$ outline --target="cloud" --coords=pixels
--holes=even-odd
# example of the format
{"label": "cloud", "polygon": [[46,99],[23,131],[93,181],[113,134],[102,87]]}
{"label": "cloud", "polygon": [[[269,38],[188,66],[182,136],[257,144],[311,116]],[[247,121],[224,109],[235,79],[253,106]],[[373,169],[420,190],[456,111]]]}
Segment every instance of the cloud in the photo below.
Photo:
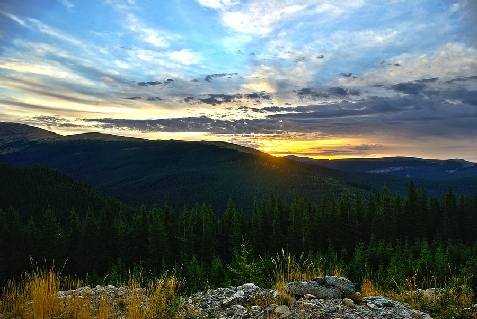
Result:
{"label": "cloud", "polygon": [[229,77],[230,78],[239,74],[235,73],[221,73],[219,74],[212,74],[208,75],[205,77],[205,81],[210,82],[212,82],[212,79],[215,78]]}
{"label": "cloud", "polygon": [[477,49],[462,43],[451,42],[444,45],[434,52],[428,53],[407,53],[397,56],[392,57],[388,60],[398,61],[402,65],[398,68],[393,65],[382,65],[371,68],[366,72],[360,75],[358,79],[340,77],[339,82],[342,85],[372,85],[378,83],[392,85],[399,83],[404,83],[410,80],[418,80],[434,78],[438,78],[443,81],[459,78],[474,76],[477,69]]}
{"label": "cloud", "polygon": [[278,0],[253,0],[243,3],[238,1],[218,0],[195,0],[200,4],[205,7],[216,10],[220,16],[222,24],[234,31],[239,33],[262,37],[278,30],[282,27],[293,22],[301,24],[303,15],[308,16],[317,15],[313,22],[324,20],[334,19],[345,16],[350,12],[362,6],[365,1],[341,1],[338,6],[336,2],[327,0],[318,2],[311,0],[286,1]]}
{"label": "cloud", "polygon": [[207,7],[218,10],[221,9],[223,10],[224,9],[228,7],[239,3],[238,1],[228,0],[195,0],[202,6]]}
{"label": "cloud", "polygon": [[61,5],[65,6],[68,11],[72,9],[75,5],[70,2],[67,0],[57,0]]}
{"label": "cloud", "polygon": [[125,20],[122,27],[138,35],[139,39],[144,42],[151,44],[155,47],[160,48],[169,48],[171,43],[181,37],[180,36],[171,32],[168,32],[159,28],[150,26],[134,13],[129,10],[121,9],[122,12],[125,16]]}
{"label": "cloud", "polygon": [[174,51],[170,53],[171,58],[176,61],[185,65],[197,64],[200,62],[200,58],[194,53],[190,51],[192,50],[183,49],[179,51]]}
{"label": "cloud", "polygon": [[397,92],[408,94],[417,95],[421,93],[426,87],[427,86],[423,84],[407,83],[400,83],[395,85],[391,86],[391,89]]}

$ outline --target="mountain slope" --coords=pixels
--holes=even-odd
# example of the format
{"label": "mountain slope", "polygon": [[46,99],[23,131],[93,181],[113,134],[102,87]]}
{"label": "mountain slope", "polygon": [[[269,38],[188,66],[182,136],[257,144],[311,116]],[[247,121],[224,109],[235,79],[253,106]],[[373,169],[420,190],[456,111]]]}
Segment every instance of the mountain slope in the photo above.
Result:
{"label": "mountain slope", "polygon": [[[210,204],[218,212],[224,212],[226,200],[230,195],[238,208],[249,210],[252,205],[253,197],[267,196],[271,190],[285,200],[291,199],[297,194],[310,201],[319,201],[324,194],[338,194],[345,190],[361,193],[380,190],[385,184],[391,192],[404,192],[409,182],[409,178],[381,175],[344,172],[320,166],[275,157],[247,148],[225,143],[171,141],[152,141],[106,135],[95,133],[90,133],[47,140],[34,140],[27,143],[26,147],[7,154],[0,155],[0,163],[7,163],[20,166],[43,165],[59,170],[80,181],[94,187],[115,198],[136,208],[143,204],[147,206],[166,203],[176,208],[204,203]],[[477,189],[477,180],[439,182],[416,179],[416,186],[423,186],[432,194],[439,195],[452,187],[458,193],[474,193]]]}
{"label": "mountain slope", "polygon": [[95,214],[99,214],[102,210],[107,209],[114,214],[118,213],[121,209],[126,215],[131,215],[133,210],[116,200],[96,190],[90,186],[85,185],[77,181],[61,172],[44,167],[37,166],[31,167],[18,167],[0,164],[0,209],[4,211],[13,208],[19,213],[19,217],[25,222],[32,217],[36,223],[46,208],[49,208],[58,216],[61,223],[65,224],[68,219],[70,213],[73,209],[83,219],[89,209]]}
{"label": "mountain slope", "polygon": [[438,180],[466,177],[477,177],[477,164],[460,159],[438,160],[407,157],[368,158],[328,160],[313,159],[304,157],[289,156],[289,158],[300,162],[309,163],[349,172],[360,172],[378,174],[384,174],[397,176]]}

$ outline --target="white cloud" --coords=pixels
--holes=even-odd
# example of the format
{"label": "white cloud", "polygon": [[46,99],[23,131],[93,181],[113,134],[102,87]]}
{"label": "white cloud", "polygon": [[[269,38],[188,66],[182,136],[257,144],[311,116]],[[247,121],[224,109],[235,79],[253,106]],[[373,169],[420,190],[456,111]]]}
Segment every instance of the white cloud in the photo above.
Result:
{"label": "white cloud", "polygon": [[[358,79],[346,78],[340,78],[340,84],[347,85],[392,84],[425,78],[437,77],[443,80],[448,80],[459,77],[470,76],[476,75],[477,65],[477,49],[469,47],[462,43],[454,43],[446,43],[437,53],[404,54],[390,58],[389,61],[392,61],[391,65],[386,65],[381,68],[373,70],[363,75]],[[398,62],[399,66],[393,64]]]}
{"label": "white cloud", "polygon": [[6,16],[15,21],[24,27],[28,27],[26,23],[21,19],[15,15],[5,12],[0,10],[0,13]]}
{"label": "white cloud", "polygon": [[305,16],[318,15],[313,21],[313,23],[322,23],[331,19],[342,19],[349,13],[364,5],[365,0],[348,0],[338,2],[329,0],[317,2],[313,0],[254,0],[244,3],[240,3],[229,0],[196,0],[202,5],[217,10],[221,16],[223,24],[233,30],[242,33],[260,36],[264,36],[276,30],[281,26],[288,22],[301,19]]}
{"label": "white cloud", "polygon": [[84,45],[82,41],[78,40],[69,34],[66,34],[62,32],[43,23],[36,19],[30,18],[29,21],[33,23],[37,28],[40,32],[68,43],[73,44],[80,47],[83,47]]}
{"label": "white cloud", "polygon": [[132,13],[127,14],[127,24],[126,28],[138,34],[140,39],[145,42],[152,44],[157,47],[165,48],[169,47],[171,42],[179,36],[171,34],[158,29],[153,28],[149,27],[135,15]]}
{"label": "white cloud", "polygon": [[136,8],[136,1],[134,0],[103,0],[106,4],[110,5],[115,9],[119,11],[127,11]]}
{"label": "white cloud", "polygon": [[331,34],[329,39],[329,43],[332,43],[335,48],[351,48],[352,50],[356,50],[356,48],[370,48],[384,46],[389,46],[398,44],[399,40],[398,38],[399,32],[394,29],[377,30],[369,29],[358,31],[344,31],[340,30]]}
{"label": "white cloud", "polygon": [[218,9],[224,9],[229,6],[234,5],[239,3],[238,1],[228,0],[195,0],[202,6],[212,8],[217,10]]}
{"label": "white cloud", "polygon": [[242,10],[228,12],[224,12],[222,17],[224,24],[234,30],[242,33],[260,35],[266,35],[275,29],[279,24],[292,15],[304,9],[303,5],[288,4],[288,2],[272,0],[274,1],[258,1],[252,2],[242,7]]}
{"label": "white cloud", "polygon": [[75,5],[70,2],[67,0],[57,0],[60,4],[64,5],[67,9],[67,10],[71,10]]}
{"label": "white cloud", "polygon": [[130,68],[129,64],[126,63],[119,60],[116,60],[114,61],[115,63],[118,67],[127,69]]}
{"label": "white cloud", "polygon": [[174,60],[183,64],[188,65],[194,64],[198,64],[200,59],[193,53],[189,50],[183,49],[179,51],[175,51],[171,53],[170,52],[170,57]]}

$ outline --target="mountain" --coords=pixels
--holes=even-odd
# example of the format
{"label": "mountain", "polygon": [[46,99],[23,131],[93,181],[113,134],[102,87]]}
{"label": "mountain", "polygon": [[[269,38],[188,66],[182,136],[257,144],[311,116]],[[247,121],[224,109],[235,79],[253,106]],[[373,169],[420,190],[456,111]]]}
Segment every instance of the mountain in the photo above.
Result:
{"label": "mountain", "polygon": [[[338,194],[345,190],[355,193],[378,192],[385,184],[390,191],[404,194],[410,178],[384,175],[341,171],[314,164],[303,163],[286,158],[274,157],[252,149],[222,142],[192,142],[169,140],[158,140],[154,141],[95,133],[91,133],[68,136],[48,135],[49,138],[38,139],[46,133],[41,130],[22,138],[15,151],[11,151],[10,144],[0,146],[0,163],[22,166],[42,165],[58,170],[119,200],[126,204],[136,208],[143,204],[149,207],[155,204],[162,205],[166,203],[177,209],[204,203],[211,205],[216,212],[224,212],[228,196],[232,198],[237,208],[249,211],[252,206],[254,197],[260,198],[267,195],[272,191],[284,200],[290,200],[296,195],[303,196],[305,200],[318,202],[323,195]],[[417,187],[425,187],[429,193],[438,196],[452,187],[456,193],[473,194],[477,189],[477,177],[464,180],[458,179],[438,182],[424,179],[414,179]],[[17,124],[7,124],[11,127],[7,132],[16,131]],[[10,148],[9,152],[4,151],[5,147]]]}
{"label": "mountain", "polygon": [[313,159],[304,157],[290,156],[288,158],[301,162],[309,163],[349,172],[360,172],[376,174],[386,174],[388,175],[437,180],[466,177],[477,177],[477,163],[474,163],[460,159],[439,160],[433,159],[425,159],[410,157],[363,158],[330,160]]}
{"label": "mountain", "polygon": [[30,143],[34,141],[46,141],[56,139],[61,137],[61,135],[39,128],[33,127],[28,125],[13,123],[4,122],[0,122],[0,154],[12,153],[17,151],[25,147]]}
{"label": "mountain", "polygon": [[36,223],[46,208],[50,208],[59,219],[59,223],[66,224],[72,209],[76,212],[80,218],[84,218],[89,209],[96,214],[106,209],[115,214],[121,211],[127,215],[132,215],[133,209],[87,185],[81,183],[68,176],[61,172],[44,167],[37,166],[27,167],[17,167],[9,165],[0,164],[0,183],[1,187],[0,198],[0,210],[6,211],[13,207],[19,213],[19,217],[25,222],[32,218]]}

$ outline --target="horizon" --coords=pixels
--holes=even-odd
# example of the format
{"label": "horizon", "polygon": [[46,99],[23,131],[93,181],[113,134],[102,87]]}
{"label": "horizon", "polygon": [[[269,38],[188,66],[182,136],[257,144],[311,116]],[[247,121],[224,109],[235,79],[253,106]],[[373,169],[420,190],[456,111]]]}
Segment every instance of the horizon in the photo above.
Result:
{"label": "horizon", "polygon": [[477,2],[466,0],[420,1],[396,0],[383,4],[368,0],[324,1],[302,0],[205,0],[171,1],[160,4],[130,0],[41,0],[34,3],[8,0],[0,2],[0,120],[31,125],[63,135],[92,132],[150,139],[222,141],[256,149],[275,156],[293,155],[319,159],[402,157],[430,159],[462,159],[477,163],[477,27],[474,22],[477,11]]}

